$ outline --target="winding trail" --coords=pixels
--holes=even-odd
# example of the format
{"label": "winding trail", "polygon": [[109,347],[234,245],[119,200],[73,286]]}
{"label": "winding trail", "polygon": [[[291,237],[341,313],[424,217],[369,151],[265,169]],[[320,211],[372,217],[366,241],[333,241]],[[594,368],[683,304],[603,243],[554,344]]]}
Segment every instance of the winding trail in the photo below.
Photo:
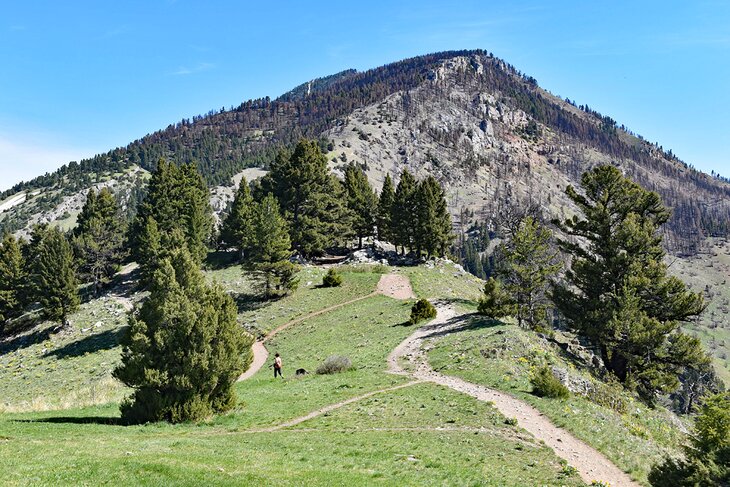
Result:
{"label": "winding trail", "polygon": [[[556,426],[540,412],[528,404],[508,394],[454,377],[438,373],[431,368],[421,349],[422,342],[429,337],[441,335],[454,331],[462,325],[463,315],[458,315],[452,305],[437,304],[438,315],[435,319],[417,330],[394,349],[388,357],[388,368],[391,373],[413,377],[419,381],[427,381],[442,385],[485,402],[491,402],[504,416],[517,419],[520,426],[549,447],[560,457],[577,469],[582,479],[589,484],[595,480],[609,482],[611,486],[640,486],[602,454],[570,433]],[[404,368],[399,361],[403,358],[408,359],[408,369]]]}
{"label": "winding trail", "polygon": [[356,298],[325,308],[312,312],[283,324],[271,331],[261,340],[256,341],[252,346],[253,354],[253,360],[250,367],[236,381],[242,381],[248,379],[257,373],[266,363],[269,354],[264,344],[280,332],[289,327],[309,319],[337,309],[372,297],[380,294],[391,297],[395,299],[409,299],[415,297],[408,278],[399,274],[384,274],[380,278],[375,291],[367,295]]}

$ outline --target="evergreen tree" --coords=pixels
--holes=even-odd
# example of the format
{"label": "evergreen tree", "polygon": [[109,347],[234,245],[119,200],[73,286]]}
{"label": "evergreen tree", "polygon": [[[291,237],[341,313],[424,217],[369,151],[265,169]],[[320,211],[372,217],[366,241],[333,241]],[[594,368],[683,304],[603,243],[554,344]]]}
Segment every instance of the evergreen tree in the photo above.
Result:
{"label": "evergreen tree", "polygon": [[730,392],[725,392],[708,398],[700,408],[700,412],[695,422],[694,433],[691,437],[691,445],[685,447],[685,459],[668,458],[661,464],[654,466],[649,474],[648,478],[651,485],[658,487],[670,486],[683,487],[709,487],[730,485]]}
{"label": "evergreen tree", "polygon": [[253,222],[254,208],[254,201],[250,191],[248,183],[245,178],[242,178],[239,187],[232,204],[230,212],[227,216],[222,225],[220,239],[227,246],[235,247],[239,249],[243,258],[250,245],[253,233],[254,233]]}
{"label": "evergreen tree", "polygon": [[393,243],[393,225],[392,218],[393,206],[395,198],[395,189],[391,177],[387,174],[384,181],[379,198],[377,212],[377,222],[378,238],[383,241]]}
{"label": "evergreen tree", "polygon": [[76,278],[73,254],[70,244],[64,234],[56,228],[38,230],[40,231],[36,233],[37,241],[33,250],[31,264],[31,278],[33,282],[34,296],[34,301],[38,301],[42,307],[42,314],[47,319],[58,322],[64,327],[69,325],[68,316],[78,309],[79,303],[78,286]]}
{"label": "evergreen tree", "polygon": [[[158,163],[150,181],[146,198],[140,205],[133,228],[132,237],[134,257],[139,262],[155,260],[145,256],[149,249],[142,244],[143,230],[149,225],[148,218],[154,220],[158,230],[161,248],[175,248],[171,241],[174,230],[178,230],[184,238],[185,244],[193,258],[200,264],[205,257],[212,228],[212,219],[207,187],[194,165],[188,164],[179,167],[162,159]],[[143,281],[149,281],[152,277],[143,273]]]}
{"label": "evergreen tree", "polygon": [[549,302],[547,295],[551,277],[552,279],[561,267],[557,258],[557,251],[551,243],[552,237],[550,230],[539,224],[533,216],[527,216],[521,223],[510,241],[503,245],[502,250],[506,265],[500,271],[500,276],[505,284],[505,289],[512,297],[515,303],[516,317],[520,326],[526,325],[535,328],[546,321],[546,313]]}
{"label": "evergreen tree", "polygon": [[413,205],[415,217],[411,224],[413,239],[418,257],[422,251],[426,251],[428,259],[434,255],[443,257],[454,238],[452,231],[451,218],[447,208],[445,196],[440,184],[432,176],[428,176],[417,185],[413,199]]}
{"label": "evergreen tree", "polygon": [[512,297],[504,290],[500,281],[490,277],[486,282],[484,287],[483,294],[478,303],[478,312],[489,317],[496,319],[511,315],[515,313],[515,303]]}
{"label": "evergreen tree", "polygon": [[19,242],[10,234],[6,234],[0,244],[0,325],[10,318],[20,314],[23,308],[22,294],[21,290],[25,280],[24,271],[25,265]]}
{"label": "evergreen tree", "polygon": [[252,361],[251,347],[253,340],[236,323],[236,307],[231,298],[217,285],[207,286],[195,258],[191,257],[185,245],[163,258],[153,275],[149,297],[136,314],[130,317],[130,327],[123,341],[122,363],[114,372],[114,376],[134,390],[132,396],[121,405],[122,418],[129,423],[160,421],[178,422],[204,419],[212,414],[228,410],[235,406],[234,382]]}
{"label": "evergreen tree", "polygon": [[95,296],[117,271],[125,255],[123,249],[124,221],[119,212],[115,198],[107,188],[103,188],[97,195],[92,188],[89,192],[86,202],[79,217],[79,223],[75,229],[72,244],[77,261],[79,277],[85,282],[93,282]]}
{"label": "evergreen tree", "polygon": [[254,227],[255,231],[251,245],[250,262],[243,266],[253,269],[254,274],[262,289],[266,298],[270,297],[275,291],[282,292],[287,292],[295,289],[298,282],[295,277],[298,268],[288,260],[291,255],[291,246],[286,221],[281,217],[278,202],[272,194],[267,194],[260,203],[256,205],[254,217]]}
{"label": "evergreen tree", "polygon": [[555,285],[553,300],[571,327],[588,338],[598,349],[606,367],[625,384],[635,387],[646,400],[651,402],[656,392],[673,391],[678,385],[677,378],[686,366],[695,366],[707,360],[698,340],[682,334],[679,323],[693,319],[703,311],[705,304],[701,295],[690,292],[680,279],[668,275],[658,228],[667,221],[669,214],[656,193],[648,191],[626,178],[614,167],[600,166],[584,174],[580,182],[585,194],[580,194],[570,185],[565,192],[578,207],[581,214],[559,224],[562,230],[576,239],[561,241],[561,246],[573,256],[572,268],[566,274],[567,283]]}
{"label": "evergreen tree", "polygon": [[321,152],[318,142],[303,139],[299,141],[293,153],[281,151],[271,166],[271,170],[262,180],[258,197],[262,197],[267,193],[272,193],[277,199],[288,223],[292,246],[306,256],[323,254],[326,248],[334,245],[350,235],[349,212],[346,206],[341,184],[328,171],[326,158]]}
{"label": "evergreen tree", "polygon": [[104,222],[111,221],[116,221],[118,226],[121,221],[118,204],[110,189],[105,187],[100,190],[97,194],[93,188],[88,191],[86,201],[77,219],[77,223],[73,233],[76,236],[84,233],[88,233],[91,220],[98,219]]}
{"label": "evergreen tree", "polygon": [[393,244],[402,248],[403,254],[405,254],[407,248],[412,249],[414,241],[414,224],[416,220],[415,195],[417,183],[412,174],[405,168],[396,189],[394,201],[392,207],[391,221],[393,226]]}
{"label": "evergreen tree", "polygon": [[344,185],[347,197],[347,205],[353,214],[353,228],[358,240],[358,248],[362,248],[362,243],[363,239],[374,235],[378,203],[378,199],[369,182],[367,176],[363,170],[352,163],[345,168]]}

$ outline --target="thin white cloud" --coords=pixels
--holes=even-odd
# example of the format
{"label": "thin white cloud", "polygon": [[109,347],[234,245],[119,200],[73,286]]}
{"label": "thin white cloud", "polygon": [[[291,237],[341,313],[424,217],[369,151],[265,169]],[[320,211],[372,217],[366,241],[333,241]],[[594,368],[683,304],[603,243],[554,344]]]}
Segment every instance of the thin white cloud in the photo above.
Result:
{"label": "thin white cloud", "polygon": [[182,66],[178,68],[178,69],[168,74],[175,76],[184,76],[201,72],[206,71],[212,69],[216,66],[211,63],[200,63],[192,67]]}
{"label": "thin white cloud", "polygon": [[0,134],[0,192],[8,189],[18,182],[30,180],[37,176],[50,172],[73,160],[77,161],[94,155],[97,151],[58,145],[51,145],[41,140],[24,140],[4,134]]}

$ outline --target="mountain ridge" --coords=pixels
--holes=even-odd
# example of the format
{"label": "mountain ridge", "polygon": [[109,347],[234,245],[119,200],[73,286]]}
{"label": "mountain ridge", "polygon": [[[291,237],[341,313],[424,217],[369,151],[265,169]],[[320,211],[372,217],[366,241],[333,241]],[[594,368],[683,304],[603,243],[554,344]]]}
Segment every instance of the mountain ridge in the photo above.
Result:
{"label": "mountain ridge", "polygon": [[[406,117],[421,104],[435,105],[447,101],[455,89],[479,96],[479,101],[465,96],[457,108],[471,118],[468,125],[440,129],[434,121],[443,113],[426,107],[430,120],[420,120],[421,126],[409,128],[413,146],[428,142],[444,148],[465,141],[463,134],[486,133],[492,126],[502,124],[488,155],[473,149],[465,162],[454,160],[466,154],[457,150],[442,153],[440,164],[462,163],[465,175],[497,160],[499,168],[489,174],[509,187],[522,182],[519,166],[527,161],[515,159],[516,146],[532,165],[540,158],[559,169],[561,183],[576,184],[580,174],[597,162],[618,164],[641,184],[660,193],[666,203],[674,209],[669,247],[679,253],[693,254],[706,236],[728,236],[730,225],[730,185],[722,179],[703,174],[655,144],[651,144],[585,105],[577,106],[540,88],[536,80],[482,49],[440,52],[411,58],[364,71],[347,70],[302,84],[272,101],[269,97],[244,102],[233,110],[221,110],[183,120],[109,152],[77,163],[73,161],[54,172],[17,185],[0,195],[0,201],[24,191],[53,189],[59,195],[85,189],[101,174],[118,174],[135,165],[150,171],[161,156],[181,163],[194,161],[210,186],[229,185],[233,175],[248,167],[266,167],[280,149],[290,146],[302,137],[322,139],[323,146],[330,150],[327,139],[352,120],[354,113],[397,96]],[[9,211],[0,222],[0,230],[16,231],[26,223]],[[413,151],[408,155],[410,167],[432,164],[429,153]],[[405,104],[414,102],[413,93],[430,92],[408,109]],[[475,116],[474,103],[485,113],[481,120]],[[484,191],[486,198],[495,198],[494,188]],[[556,198],[564,188],[547,192]],[[129,212],[134,212],[135,199],[130,199]],[[366,143],[366,132],[357,134]],[[476,213],[484,209],[468,208]]]}

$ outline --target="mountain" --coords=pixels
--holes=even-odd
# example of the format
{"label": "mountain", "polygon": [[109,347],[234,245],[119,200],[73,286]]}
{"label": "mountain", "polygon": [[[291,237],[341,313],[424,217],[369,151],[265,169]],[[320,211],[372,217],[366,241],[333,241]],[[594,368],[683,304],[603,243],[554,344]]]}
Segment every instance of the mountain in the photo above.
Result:
{"label": "mountain", "polygon": [[[122,178],[124,188],[133,168],[152,169],[160,156],[180,162],[195,162],[210,185],[230,186],[232,177],[246,167],[266,167],[281,148],[290,146],[301,137],[321,138],[335,168],[350,160],[362,163],[376,186],[388,171],[396,175],[405,166],[419,174],[432,173],[447,186],[452,210],[462,226],[492,217],[503,206],[531,200],[557,216],[572,210],[563,193],[566,184],[575,184],[584,171],[599,163],[614,163],[644,186],[660,193],[665,203],[674,210],[666,238],[669,249],[684,255],[694,254],[707,236],[726,236],[730,230],[730,185],[726,180],[699,172],[661,147],[633,134],[609,117],[553,95],[539,87],[535,80],[483,50],[443,52],[412,58],[362,72],[349,70],[306,83],[272,101],[268,98],[250,100],[231,110],[215,111],[178,122],[128,145],[77,163],[73,161],[57,171],[17,185],[0,195],[0,204],[19,199],[20,193],[35,194],[33,207],[20,203],[0,213],[0,230],[15,231],[26,226],[32,215],[52,210],[71,195],[100,182]],[[142,192],[126,196],[130,213]],[[145,178],[136,177],[130,185],[140,189]]]}

